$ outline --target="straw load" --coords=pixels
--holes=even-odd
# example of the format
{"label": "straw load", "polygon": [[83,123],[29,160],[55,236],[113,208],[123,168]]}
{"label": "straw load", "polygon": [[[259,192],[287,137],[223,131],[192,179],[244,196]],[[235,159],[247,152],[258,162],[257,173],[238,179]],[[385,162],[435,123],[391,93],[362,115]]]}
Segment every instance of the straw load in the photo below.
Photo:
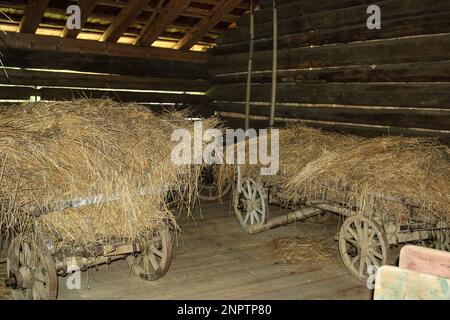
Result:
{"label": "straw load", "polygon": [[[78,100],[70,102],[31,103],[10,107],[0,107],[0,228],[4,233],[11,231],[41,236],[52,239],[63,245],[89,245],[101,243],[115,243],[125,240],[130,241],[151,236],[157,227],[164,225],[176,228],[176,222],[169,209],[167,193],[170,189],[185,195],[177,198],[188,206],[194,203],[200,167],[191,165],[176,165],[171,160],[171,152],[176,142],[170,141],[173,130],[183,128],[192,132],[193,124],[185,119],[188,114],[181,112],[166,112],[158,116],[138,104],[121,104],[106,100]],[[203,127],[217,126],[217,119],[204,120]]]}
{"label": "straw load", "polygon": [[309,163],[289,179],[285,191],[286,197],[292,201],[300,201],[304,199],[312,201],[341,204],[370,215],[375,213],[382,217],[394,218],[397,222],[402,223],[414,218],[429,222],[442,221],[450,224],[450,151],[447,146],[439,144],[436,140],[424,138],[388,137],[366,139],[354,146],[327,152],[320,157]]}
{"label": "straw load", "polygon": [[[300,122],[295,122],[280,130],[279,147],[280,169],[277,175],[260,176],[260,165],[248,165],[241,168],[245,175],[258,178],[267,187],[271,187],[271,196],[280,204],[295,208],[298,204],[314,203],[338,204],[350,209],[371,214],[376,213],[383,217],[400,223],[415,218],[432,223],[439,221],[450,223],[450,152],[448,147],[431,138],[412,138],[396,136],[369,138],[323,131],[305,126]],[[257,138],[246,142],[248,148],[258,143]]]}
{"label": "straw load", "polygon": [[[362,140],[362,138],[349,135],[340,135],[305,126],[300,122],[296,122],[290,124],[285,128],[279,130],[279,172],[275,175],[260,176],[265,185],[271,187],[271,194],[280,201],[286,204],[291,200],[285,199],[284,188],[289,178],[301,170],[309,163],[321,157],[324,153],[342,149],[355,144]],[[261,164],[256,165],[245,165],[243,169],[244,174],[252,177],[259,176],[260,172]],[[247,153],[252,146],[258,146],[258,138],[254,138],[245,142]],[[275,150],[270,150],[271,142],[271,136],[269,132],[268,139],[269,153]],[[223,170],[230,172],[228,168]],[[239,149],[236,145],[235,150]]]}

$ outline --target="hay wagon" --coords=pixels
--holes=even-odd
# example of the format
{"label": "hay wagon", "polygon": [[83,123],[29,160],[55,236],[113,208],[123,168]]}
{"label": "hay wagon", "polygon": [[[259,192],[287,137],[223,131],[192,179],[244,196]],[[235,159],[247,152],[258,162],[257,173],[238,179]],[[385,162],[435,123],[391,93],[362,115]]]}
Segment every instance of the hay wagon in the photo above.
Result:
{"label": "hay wagon", "polygon": [[333,203],[325,201],[310,201],[306,200],[289,207],[295,209],[286,214],[270,218],[269,205],[279,205],[283,199],[277,199],[276,194],[283,191],[283,185],[273,184],[269,185],[259,176],[248,174],[243,166],[237,170],[237,180],[233,196],[233,205],[236,218],[243,230],[250,234],[255,234],[296,222],[314,218],[316,222],[326,221],[334,214],[344,218],[338,235],[339,251],[343,262],[348,272],[361,281],[365,281],[373,271],[370,267],[378,268],[392,262],[393,247],[408,243],[417,243],[443,250],[450,251],[450,233],[448,224],[435,220],[423,220],[418,213],[419,206],[412,201],[383,194],[374,195],[384,201],[390,201],[405,207],[411,213],[411,218],[405,223],[398,224],[395,214],[389,215],[361,211],[359,207],[353,207],[340,203]]}
{"label": "hay wagon", "polygon": [[[58,245],[58,242],[51,238],[31,236],[21,234],[12,239],[7,255],[7,270],[8,278],[5,283],[11,290],[13,299],[20,300],[49,300],[57,298],[58,290],[58,276],[66,276],[79,271],[86,271],[90,268],[105,264],[109,264],[114,261],[125,259],[134,275],[146,281],[153,281],[159,279],[165,275],[171,265],[173,242],[173,227],[168,223],[164,222],[152,231],[152,235],[134,241],[114,239],[99,239],[97,245],[85,246],[76,246]],[[65,214],[65,210],[82,208],[88,206],[114,202],[117,198],[113,196],[106,198],[98,196],[93,198],[83,199],[75,199],[66,203],[63,208],[58,209],[59,214]],[[28,213],[36,218],[47,213],[37,209]]]}
{"label": "hay wagon", "polygon": [[203,168],[200,176],[198,196],[200,200],[207,201],[219,201],[228,195],[232,188],[233,184],[233,179],[223,179],[223,182],[218,175],[217,170],[217,165],[208,165]]}

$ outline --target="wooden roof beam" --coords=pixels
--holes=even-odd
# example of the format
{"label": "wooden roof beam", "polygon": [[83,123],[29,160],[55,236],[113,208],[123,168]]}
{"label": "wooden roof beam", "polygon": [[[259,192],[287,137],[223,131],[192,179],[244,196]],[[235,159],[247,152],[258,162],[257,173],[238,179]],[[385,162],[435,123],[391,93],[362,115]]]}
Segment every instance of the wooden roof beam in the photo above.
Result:
{"label": "wooden roof beam", "polygon": [[62,37],[75,38],[78,36],[81,31],[81,30],[87,21],[90,15],[97,4],[99,0],[78,0],[78,6],[80,7],[81,13],[81,28],[79,29],[74,29],[70,30],[66,25],[62,33]]}
{"label": "wooden roof beam", "polygon": [[109,42],[113,43],[117,42],[130,25],[142,12],[146,8],[148,4],[149,0],[131,0],[121,11],[117,17],[111,24],[105,32],[100,39],[101,42]]}
{"label": "wooden roof beam", "polygon": [[45,11],[50,1],[51,0],[29,0],[22,19],[18,29],[18,32],[34,34],[36,31],[41,21]]}
{"label": "wooden roof beam", "polygon": [[207,63],[208,55],[204,53],[169,49],[153,47],[146,48],[114,43],[101,43],[97,41],[76,39],[30,34],[11,32],[0,32],[0,51],[7,55],[9,49],[13,50],[16,49],[36,51],[46,51],[101,55],[118,57],[141,58],[163,60],[184,61],[188,62]]}
{"label": "wooden roof beam", "polygon": [[188,50],[190,49],[203,38],[203,36],[207,33],[223,20],[223,18],[239,5],[243,0],[224,0],[214,8],[209,16],[204,18],[187,34],[174,46],[174,49],[179,49]]}
{"label": "wooden roof beam", "polygon": [[159,0],[155,8],[152,12],[150,17],[146,23],[141,31],[140,35],[138,36],[134,42],[135,46],[137,44],[140,38],[140,36],[145,34],[153,27],[153,23],[161,9],[165,1],[166,0]]}
{"label": "wooden roof beam", "polygon": [[151,27],[147,28],[146,32],[141,33],[136,40],[135,44],[139,46],[149,46],[155,42],[159,37],[176,19],[189,5],[191,0],[170,0],[162,9],[152,23]]}

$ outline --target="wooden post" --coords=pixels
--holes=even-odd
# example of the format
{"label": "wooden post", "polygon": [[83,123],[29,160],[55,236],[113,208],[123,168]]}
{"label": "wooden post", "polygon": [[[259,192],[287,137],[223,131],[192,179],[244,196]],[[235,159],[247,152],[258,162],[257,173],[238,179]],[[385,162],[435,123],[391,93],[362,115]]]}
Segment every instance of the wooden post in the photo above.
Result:
{"label": "wooden post", "polygon": [[246,91],[245,114],[245,130],[248,130],[250,126],[250,111],[251,89],[251,81],[253,65],[254,45],[254,5],[253,0],[251,1],[250,24],[250,29],[249,52],[248,67],[247,82]]}
{"label": "wooden post", "polygon": [[269,123],[270,128],[274,127],[275,120],[275,116],[277,88],[277,60],[278,38],[277,11],[276,0],[273,0],[273,54],[272,77],[272,89],[271,98],[270,121],[270,125]]}

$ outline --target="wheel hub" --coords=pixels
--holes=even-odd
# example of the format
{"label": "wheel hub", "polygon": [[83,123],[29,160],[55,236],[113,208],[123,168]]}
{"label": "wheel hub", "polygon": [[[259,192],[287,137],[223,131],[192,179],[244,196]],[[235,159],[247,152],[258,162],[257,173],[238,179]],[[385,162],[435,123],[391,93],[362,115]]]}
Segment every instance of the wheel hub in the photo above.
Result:
{"label": "wheel hub", "polygon": [[27,288],[30,286],[32,278],[32,272],[30,268],[24,266],[20,267],[19,272],[11,271],[10,274],[9,278],[5,281],[6,286],[13,289],[18,289]]}

